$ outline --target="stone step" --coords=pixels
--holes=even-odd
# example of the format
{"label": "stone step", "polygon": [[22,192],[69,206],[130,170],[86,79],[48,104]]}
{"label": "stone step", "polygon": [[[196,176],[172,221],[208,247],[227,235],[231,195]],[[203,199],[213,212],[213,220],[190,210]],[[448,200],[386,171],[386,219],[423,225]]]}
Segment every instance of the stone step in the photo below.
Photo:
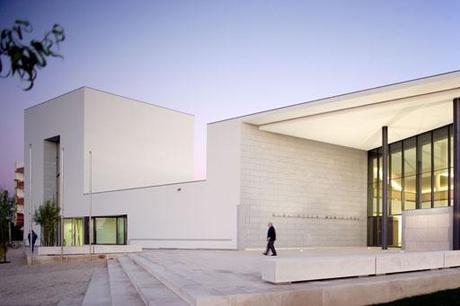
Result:
{"label": "stone step", "polygon": [[108,259],[107,262],[110,289],[112,304],[114,306],[123,306],[127,305],[134,306],[144,306],[145,304],[132,284],[126,273],[123,270],[120,264],[117,259]]}
{"label": "stone step", "polygon": [[135,254],[130,254],[129,257],[137,264],[160,281],[173,292],[191,305],[211,305],[216,306],[229,304],[229,298],[221,292],[213,289],[208,288],[183,275],[180,275],[157,263],[144,256]]}
{"label": "stone step", "polygon": [[110,289],[109,281],[109,277],[107,269],[99,269],[94,271],[84,297],[82,304],[82,306],[111,306],[112,304]]}
{"label": "stone step", "polygon": [[118,259],[124,271],[146,305],[153,306],[187,306],[189,304],[177,295],[156,278],[152,274],[145,270],[130,258],[126,256],[118,258]]}

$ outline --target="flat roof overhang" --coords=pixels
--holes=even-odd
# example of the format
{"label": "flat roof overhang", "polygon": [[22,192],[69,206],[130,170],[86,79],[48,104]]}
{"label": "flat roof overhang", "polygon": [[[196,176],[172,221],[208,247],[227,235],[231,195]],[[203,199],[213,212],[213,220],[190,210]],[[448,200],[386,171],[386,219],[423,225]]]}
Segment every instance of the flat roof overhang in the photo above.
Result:
{"label": "flat roof overhang", "polygon": [[258,126],[260,130],[359,149],[368,150],[381,146],[382,142],[382,126],[388,126],[388,135],[390,143],[449,124],[453,122],[453,99],[460,96],[460,71],[444,74],[342,95],[299,104],[242,117],[241,121]]}

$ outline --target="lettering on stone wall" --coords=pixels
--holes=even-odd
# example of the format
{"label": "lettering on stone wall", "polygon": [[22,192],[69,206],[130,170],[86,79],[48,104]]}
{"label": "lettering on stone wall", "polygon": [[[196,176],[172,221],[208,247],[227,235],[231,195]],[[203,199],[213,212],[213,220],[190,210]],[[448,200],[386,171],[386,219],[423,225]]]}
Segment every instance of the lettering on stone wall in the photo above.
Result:
{"label": "lettering on stone wall", "polygon": [[304,214],[299,214],[279,213],[272,213],[272,217],[281,218],[290,218],[311,219],[316,219],[335,220],[356,221],[360,221],[360,218],[356,216],[334,215],[324,215]]}

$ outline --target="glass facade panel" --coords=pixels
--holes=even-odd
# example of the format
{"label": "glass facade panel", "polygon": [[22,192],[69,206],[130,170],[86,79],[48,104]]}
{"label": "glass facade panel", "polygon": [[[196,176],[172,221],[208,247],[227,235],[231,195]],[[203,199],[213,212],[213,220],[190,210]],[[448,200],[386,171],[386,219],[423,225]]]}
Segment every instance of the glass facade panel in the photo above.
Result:
{"label": "glass facade panel", "polygon": [[391,194],[390,199],[391,203],[390,208],[390,214],[393,215],[397,215],[401,214],[402,204],[402,195],[401,180],[400,178],[398,179],[393,179],[391,180],[390,193]]}
{"label": "glass facade panel", "polygon": [[401,143],[397,143],[397,145],[392,145],[390,149],[391,154],[390,159],[391,168],[390,175],[392,179],[395,178],[400,178],[402,175],[402,152]]}
{"label": "glass facade panel", "polygon": [[403,178],[404,184],[404,192],[403,190],[404,198],[404,210],[407,210],[416,209],[416,176],[408,176],[410,177],[405,177]]}
{"label": "glass facade panel", "polygon": [[379,172],[378,165],[378,159],[376,158],[372,158],[372,182],[373,184],[377,184],[378,182],[378,170]]}
{"label": "glass facade panel", "polygon": [[422,135],[418,137],[418,143],[417,147],[419,152],[417,152],[418,171],[416,172],[421,173],[430,172],[431,170],[431,166],[432,162],[431,157],[431,133],[427,133],[429,134],[422,134]]}
{"label": "glass facade panel", "polygon": [[449,137],[448,139],[449,133],[447,126],[446,128],[440,129],[433,132],[433,164],[434,168],[433,175],[433,207],[444,207],[449,205],[448,201],[449,199],[448,193],[449,191]]}
{"label": "glass facade panel", "polygon": [[390,230],[391,228],[390,236],[391,234],[391,241],[389,238],[389,242],[390,240],[392,246],[401,247],[402,235],[402,226],[401,217],[400,215],[398,216],[394,216],[394,217],[390,219],[391,225]]}
{"label": "glass facade panel", "polygon": [[416,163],[417,165],[416,156],[416,142],[414,138],[413,138],[403,142],[404,150],[404,176],[408,176],[415,175],[416,173]]}
{"label": "glass facade panel", "polygon": [[63,228],[64,226],[64,246],[82,246],[84,242],[83,227],[83,218],[66,218],[62,221],[64,221]]}
{"label": "glass facade panel", "polygon": [[402,145],[400,142],[394,144],[390,146],[390,187],[389,185],[390,193],[389,199],[390,201],[390,215],[397,215],[401,214],[402,206],[402,179],[401,181],[402,173]]}
{"label": "glass facade panel", "polygon": [[116,223],[117,219],[115,218],[95,218],[95,232],[96,244],[116,244],[117,242],[117,228]]}
{"label": "glass facade panel", "polygon": [[453,206],[453,200],[454,196],[453,189],[453,155],[454,157],[453,151],[454,147],[453,136],[453,127],[452,124],[449,128],[449,155],[449,185],[448,183],[449,191],[449,206]]}
{"label": "glass facade panel", "polygon": [[433,133],[433,152],[434,166],[434,170],[447,169],[448,167],[449,151],[448,142],[448,138],[447,129],[443,129]]}
{"label": "glass facade panel", "polygon": [[380,194],[381,196],[381,184],[379,184],[380,180],[379,167],[379,155],[377,151],[373,152],[369,152],[369,175],[368,180],[369,178],[369,183],[368,187],[369,193],[370,204],[368,208],[368,215],[373,216],[378,216],[381,205]]}
{"label": "glass facade panel", "polygon": [[373,195],[372,200],[372,207],[370,213],[371,215],[376,216],[378,215],[378,209],[379,203],[378,205],[379,200],[378,195],[379,195],[378,188],[379,185],[377,184],[373,184],[372,187],[372,191]]}
{"label": "glass facade panel", "polygon": [[448,206],[448,173],[447,169],[442,169],[444,170],[439,170],[434,172],[434,182],[435,180],[434,189],[434,207],[443,207]]}
{"label": "glass facade panel", "polygon": [[421,194],[420,198],[421,204],[420,203],[420,208],[431,208],[431,201],[432,197],[431,188],[431,172],[426,172],[428,173],[422,173],[420,177]]}
{"label": "glass facade panel", "polygon": [[119,217],[118,219],[117,217],[117,244],[126,244],[126,240],[125,231],[126,226],[125,221],[127,220],[123,217]]}
{"label": "glass facade panel", "polygon": [[[91,217],[91,223],[88,217],[79,218],[80,237],[81,245],[85,244],[89,244],[90,238],[91,236],[91,244],[117,244],[122,245],[126,244],[127,234],[126,226],[127,222],[127,215],[123,216]],[[70,228],[65,221],[64,225],[65,229]],[[65,236],[68,232],[65,230]]]}
{"label": "glass facade panel", "polygon": [[[397,142],[390,144],[389,167],[390,184],[389,188],[388,237],[389,246],[401,246],[401,214],[403,210],[418,209],[427,209],[435,207],[445,207],[452,204],[453,196],[453,166],[452,125],[450,125]],[[369,245],[380,245],[382,199],[382,163],[381,148],[369,151],[369,198],[368,241]]]}

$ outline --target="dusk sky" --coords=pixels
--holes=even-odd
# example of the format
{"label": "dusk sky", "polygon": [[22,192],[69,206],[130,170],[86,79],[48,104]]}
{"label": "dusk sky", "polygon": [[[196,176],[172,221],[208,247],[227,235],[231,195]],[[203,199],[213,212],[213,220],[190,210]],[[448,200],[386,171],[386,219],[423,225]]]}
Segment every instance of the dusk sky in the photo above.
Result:
{"label": "dusk sky", "polygon": [[34,88],[30,91],[24,91],[18,78],[0,79],[0,188],[12,189],[14,161],[23,159],[23,109],[85,85],[163,106],[196,114],[195,171],[196,178],[203,178],[205,174],[206,123],[223,119],[337,94],[420,77],[460,69],[460,33],[458,25],[460,1],[193,1],[0,1],[0,29],[11,26],[17,18],[31,21],[34,31],[27,39],[40,38],[57,22],[65,28],[66,38],[60,50],[65,59],[51,58],[48,66],[39,72]]}

